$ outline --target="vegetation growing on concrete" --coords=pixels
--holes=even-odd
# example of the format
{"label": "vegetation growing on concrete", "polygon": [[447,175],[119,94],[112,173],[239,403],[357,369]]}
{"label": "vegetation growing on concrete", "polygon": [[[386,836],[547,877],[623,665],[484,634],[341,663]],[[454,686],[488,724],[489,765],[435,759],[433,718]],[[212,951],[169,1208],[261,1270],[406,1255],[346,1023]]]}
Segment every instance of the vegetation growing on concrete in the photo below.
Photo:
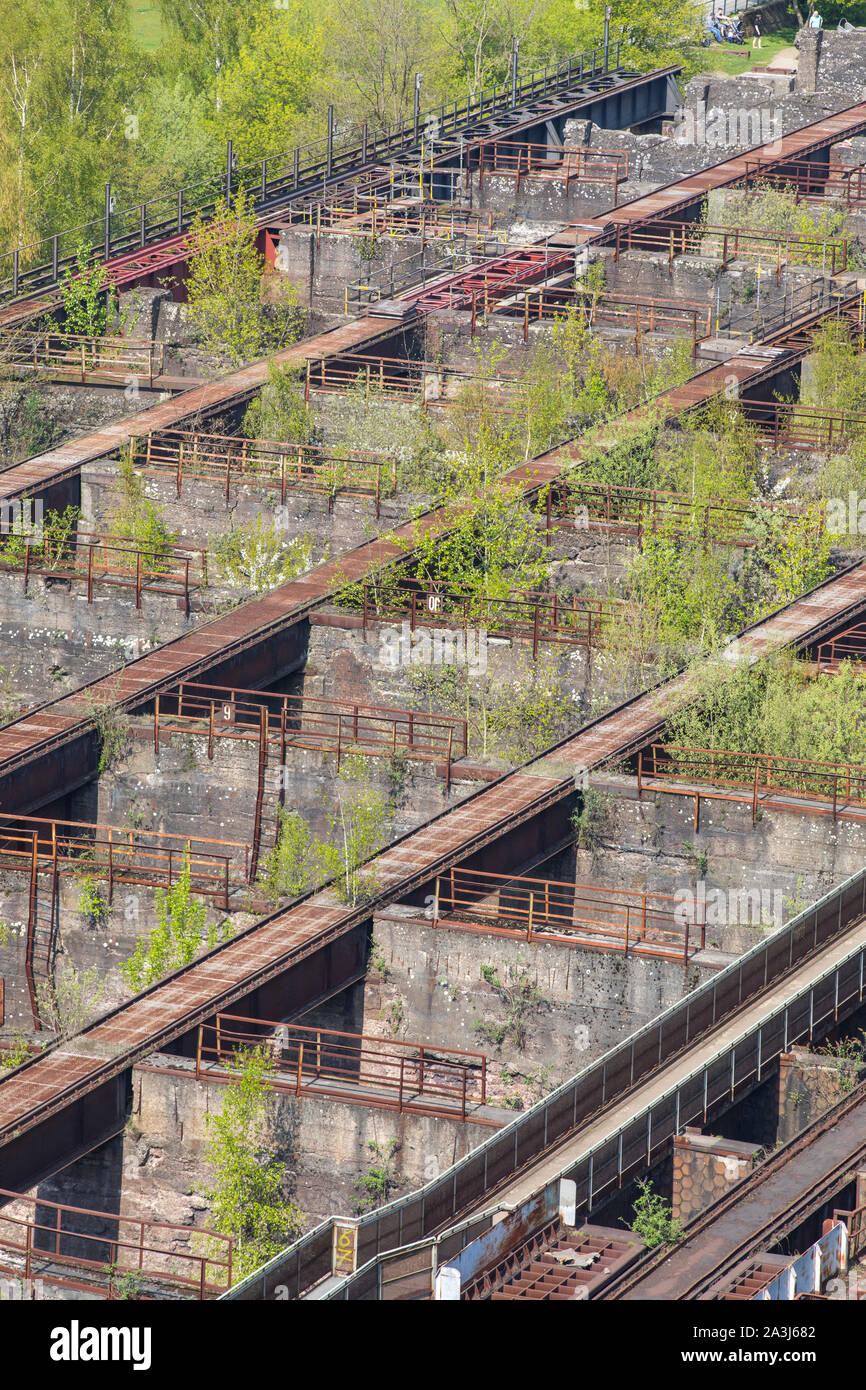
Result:
{"label": "vegetation growing on concrete", "polygon": [[146,566],[152,570],[167,567],[166,555],[178,537],[167,525],[161,510],[153,500],[147,497],[143,477],[135,471],[132,460],[132,443],[120,454],[116,481],[112,489],[109,517],[109,527],[112,534],[130,542],[147,553]]}
{"label": "vegetation growing on concrete", "polygon": [[303,370],[299,365],[291,363],[281,364],[271,360],[268,365],[267,381],[247,408],[243,423],[244,434],[249,438],[277,441],[293,445],[314,444],[316,431],[312,416],[304,399]]}
{"label": "vegetation growing on concrete", "polygon": [[[224,1087],[221,1109],[208,1113],[202,1155],[213,1176],[211,1182],[200,1189],[211,1206],[211,1228],[234,1239],[233,1278],[238,1280],[272,1258],[303,1232],[305,1223],[303,1212],[289,1196],[290,1173],[287,1165],[273,1152],[273,1142],[268,1132],[269,1079],[273,1064],[266,1048],[248,1048],[235,1051],[232,1067],[238,1074]],[[225,1248],[221,1242],[212,1242],[208,1252],[214,1258],[225,1259]]]}
{"label": "vegetation growing on concrete", "polygon": [[[814,239],[818,244],[827,238],[844,237],[848,229],[848,220],[844,207],[814,207],[797,198],[797,187],[792,182],[779,188],[773,180],[754,180],[747,189],[727,190],[711,217],[705,203],[702,213],[703,225]],[[795,242],[787,251],[791,262],[824,268],[825,254],[820,245],[800,247]],[[855,260],[856,240],[848,236],[851,265]]]}
{"label": "vegetation growing on concrete", "polygon": [[93,248],[81,241],[76,249],[74,266],[66,270],[60,280],[60,289],[63,307],[63,323],[68,334],[75,336],[99,337],[106,331],[110,310],[110,295],[108,273],[97,252],[94,258]]}
{"label": "vegetation growing on concrete", "polygon": [[99,744],[99,754],[98,771],[100,775],[114,767],[125,755],[128,749],[130,724],[129,717],[120,705],[85,692],[85,700],[88,714],[96,727]]}
{"label": "vegetation growing on concrete", "polygon": [[[241,189],[230,203],[221,200],[208,222],[197,216],[190,233],[189,271],[186,281],[190,320],[206,351],[239,365],[285,347],[301,337],[305,319],[298,307],[296,289],[283,277],[266,270],[264,259],[257,247],[258,227],[251,200]],[[266,292],[270,302],[263,302],[263,281],[268,281]]]}
{"label": "vegetation growing on concrete", "polygon": [[296,896],[327,880],[333,880],[333,888],[340,900],[352,906],[375,897],[382,886],[375,870],[364,867],[388,842],[394,809],[392,799],[373,785],[369,760],[360,754],[350,752],[343,757],[333,789],[324,799],[324,812],[330,833],[327,839],[317,838],[299,813],[281,807],[278,813],[278,832],[276,846],[264,859],[257,883],[273,900],[283,896]]}
{"label": "vegetation growing on concrete", "polygon": [[258,878],[259,886],[274,900],[283,896],[294,897],[303,894],[317,881],[319,865],[318,843],[311,829],[299,813],[280,806],[278,810],[278,827],[276,844],[263,861]]}
{"label": "vegetation growing on concrete", "polygon": [[269,521],[261,512],[253,518],[222,534],[215,542],[214,553],[219,581],[227,586],[244,588],[255,593],[266,591],[290,580],[310,568],[313,554],[312,536],[304,535],[289,539],[274,522]]}
{"label": "vegetation growing on concrete", "polygon": [[719,659],[694,672],[695,700],[668,721],[668,738],[671,743],[706,749],[721,749],[861,765],[866,763],[866,676],[850,662],[841,663],[837,674],[815,674],[806,663],[782,654],[747,667]]}
{"label": "vegetation growing on concrete", "polygon": [[86,920],[89,926],[96,928],[101,927],[108,917],[109,907],[106,897],[91,875],[84,873],[79,882],[78,910]]}
{"label": "vegetation growing on concrete", "polygon": [[399,1184],[396,1156],[400,1147],[398,1140],[391,1139],[383,1143],[368,1140],[367,1149],[370,1155],[370,1161],[364,1173],[354,1181],[354,1187],[357,1194],[355,1201],[355,1214],[360,1215],[367,1211],[372,1210],[388,1202]]}
{"label": "vegetation growing on concrete", "polygon": [[106,994],[106,981],[95,967],[79,969],[69,962],[57,968],[52,980],[38,983],[36,989],[39,1014],[59,1039],[73,1037],[84,1029],[98,1013]]}
{"label": "vegetation growing on concrete", "polygon": [[532,1019],[549,1006],[549,1001],[538,988],[527,965],[520,960],[507,966],[504,977],[500,976],[498,966],[481,965],[481,975],[502,1005],[504,1015],[501,1020],[481,1020],[473,1026],[479,1037],[498,1047],[508,1040],[521,1052],[526,1048]]}
{"label": "vegetation growing on concrete", "polygon": [[186,855],[179,880],[166,890],[155,889],[157,924],[146,936],[139,937],[132,955],[121,966],[121,974],[130,991],[137,993],[176,969],[188,964],[203,950],[210,950],[233,934],[229,918],[218,924],[207,924],[207,906],[192,896],[189,855]]}

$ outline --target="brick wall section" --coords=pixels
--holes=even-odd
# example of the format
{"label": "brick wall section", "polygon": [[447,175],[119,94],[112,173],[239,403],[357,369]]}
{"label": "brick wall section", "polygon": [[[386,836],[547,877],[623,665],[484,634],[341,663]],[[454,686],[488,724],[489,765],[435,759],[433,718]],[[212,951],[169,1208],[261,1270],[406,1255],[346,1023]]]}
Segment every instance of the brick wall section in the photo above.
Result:
{"label": "brick wall section", "polygon": [[761,1151],[759,1145],[704,1135],[688,1126],[685,1133],[675,1137],[673,1155],[672,1212],[673,1220],[686,1224],[695,1218],[714,1202],[725,1195],[733,1185],[747,1175],[754,1165],[756,1155]]}

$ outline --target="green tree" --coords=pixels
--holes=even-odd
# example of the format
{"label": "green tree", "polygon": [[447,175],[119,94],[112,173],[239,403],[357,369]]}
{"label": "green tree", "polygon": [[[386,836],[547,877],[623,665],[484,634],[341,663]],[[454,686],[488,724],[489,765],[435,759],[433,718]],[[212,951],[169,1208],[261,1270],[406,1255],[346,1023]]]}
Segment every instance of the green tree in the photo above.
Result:
{"label": "green tree", "polygon": [[266,22],[269,16],[270,0],[246,0],[242,6],[230,0],[160,0],[160,9],[170,34],[169,42],[174,52],[177,65],[188,73],[201,88],[213,94],[219,108],[219,80],[259,24]]}
{"label": "green tree", "polygon": [[302,368],[292,363],[282,365],[272,361],[268,365],[267,381],[245,412],[243,429],[246,437],[299,445],[311,443],[315,430],[314,422],[304,397]]}
{"label": "green tree", "polygon": [[343,901],[351,907],[376,895],[380,886],[373,870],[368,870],[363,866],[388,843],[390,815],[388,798],[369,784],[365,759],[360,755],[351,755],[343,761],[326,814],[332,837],[331,843],[321,845],[320,858],[324,872],[334,880],[335,890]]}
{"label": "green tree", "polygon": [[280,301],[266,305],[263,301],[264,258],[257,249],[257,223],[246,195],[242,189],[228,206],[224,200],[218,204],[213,219],[207,222],[200,216],[196,218],[190,233],[189,269],[186,284],[191,321],[208,351],[228,357],[236,365],[287,346],[301,336],[303,321],[294,287],[287,281],[279,282]]}
{"label": "green tree", "polygon": [[299,813],[280,807],[278,815],[278,832],[276,845],[264,860],[259,876],[259,881],[270,897],[277,898],[285,894],[292,897],[298,896],[307,890],[315,880],[319,866],[320,848],[311,830]]}
{"label": "green tree", "polygon": [[132,955],[121,966],[121,975],[132,992],[137,993],[169,973],[190,963],[203,948],[210,950],[232,933],[228,919],[223,924],[207,926],[207,906],[192,896],[189,856],[186,855],[180,877],[168,890],[157,888],[155,892],[157,923],[150,933],[137,941]]}
{"label": "green tree", "polygon": [[0,180],[0,220],[4,229],[3,242],[26,243],[34,236],[85,223],[99,217],[104,183],[129,156],[123,113],[142,79],[146,63],[131,41],[129,5],[123,0],[22,0],[14,5],[5,0],[0,27],[0,151],[4,155]]}
{"label": "green tree", "polygon": [[146,563],[150,569],[159,568],[178,536],[169,529],[159,508],[146,494],[144,479],[135,471],[130,448],[120,455],[117,478],[112,490],[112,502],[109,519],[112,534],[130,542],[148,552]]}
{"label": "green tree", "polygon": [[108,274],[103,264],[91,264],[92,248],[83,242],[77,246],[75,268],[66,271],[61,279],[60,288],[63,304],[64,326],[69,334],[97,337],[105,332],[109,311]]}
{"label": "green tree", "polygon": [[240,164],[266,155],[289,150],[293,145],[321,138],[323,101],[330,62],[329,46],[323,29],[321,10],[308,0],[286,0],[278,6],[269,6],[221,71],[216,89],[218,96],[218,114],[215,124],[223,138],[231,138]]}
{"label": "green tree", "polygon": [[[233,1275],[239,1280],[272,1258],[304,1232],[304,1217],[299,1207],[285,1196],[289,1175],[286,1165],[277,1158],[268,1141],[268,1083],[272,1063],[265,1048],[237,1049],[233,1062],[239,1074],[225,1086],[221,1111],[208,1113],[203,1151],[204,1162],[213,1170],[213,1182],[201,1190],[211,1207],[212,1227],[234,1240]],[[221,1243],[214,1242],[211,1252],[215,1257],[224,1255]]]}

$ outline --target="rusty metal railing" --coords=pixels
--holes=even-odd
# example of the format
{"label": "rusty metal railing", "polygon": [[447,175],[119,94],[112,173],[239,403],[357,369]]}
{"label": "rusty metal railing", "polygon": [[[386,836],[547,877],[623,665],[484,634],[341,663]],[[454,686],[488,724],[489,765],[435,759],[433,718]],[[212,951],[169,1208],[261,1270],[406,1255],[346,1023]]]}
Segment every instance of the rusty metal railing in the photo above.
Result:
{"label": "rusty metal railing", "polygon": [[781,446],[833,452],[847,449],[853,441],[866,437],[866,411],[836,410],[786,402],[761,402],[742,400],[741,407],[745,418],[756,426],[762,437],[777,449]]}
{"label": "rusty metal railing", "polygon": [[135,592],[135,607],[140,609],[144,593],[181,597],[189,614],[191,591],[208,584],[207,553],[204,548],[172,544],[156,547],[140,546],[126,538],[80,530],[64,540],[34,538],[21,545],[19,536],[0,535],[0,571],[23,574],[25,592],[30,578],[36,575],[86,586],[88,604],[92,603],[94,588],[100,586],[127,588]]}
{"label": "rusty metal railing", "polygon": [[844,1222],[848,1231],[848,1261],[850,1266],[858,1261],[866,1248],[866,1205],[850,1211],[840,1210],[833,1210],[833,1222]]}
{"label": "rusty metal railing", "polygon": [[866,622],[854,625],[826,642],[819,644],[817,655],[817,661],[820,672],[836,674],[842,662],[850,662],[856,669],[862,669],[866,661]]}
{"label": "rusty metal railing", "polygon": [[667,254],[670,274],[676,256],[691,254],[720,260],[723,270],[732,260],[760,260],[780,283],[782,266],[791,265],[811,265],[831,275],[847,270],[850,238],[834,236],[804,236],[792,234],[665,219],[658,224],[644,223],[618,225],[613,236],[614,260],[633,250],[648,250]]}
{"label": "rusty metal railing", "polygon": [[127,381],[130,376],[147,378],[149,385],[164,373],[165,343],[148,340],[134,340],[121,337],[72,335],[60,332],[41,331],[37,332],[0,328],[0,352],[7,367],[18,372],[27,372],[83,382],[94,376],[111,381]]}
{"label": "rusty metal railing", "polygon": [[397,491],[397,456],[333,450],[311,445],[298,445],[262,439],[212,435],[196,431],[165,430],[131,441],[131,461],[138,472],[173,479],[180,498],[184,482],[207,481],[222,485],[227,504],[233,487],[256,486],[279,491],[283,504],[290,491],[312,492],[328,496],[330,507],[337,493],[353,496],[374,496],[378,516],[381,498]]}
{"label": "rusty metal railing", "polygon": [[188,868],[191,892],[220,900],[226,910],[231,881],[250,882],[251,847],[249,843],[44,818],[14,816],[2,812],[0,816],[0,869],[32,873],[35,859],[38,871],[77,876],[84,874],[107,882],[110,904],[115,883],[130,883],[171,888]]}
{"label": "rusty metal railing", "polygon": [[[806,160],[786,161],[781,167],[765,166],[761,160],[747,157],[745,161],[745,173],[741,184],[734,185],[739,191],[747,184],[752,185],[757,181],[762,185],[778,188],[793,196],[795,203],[841,204],[847,210],[863,207],[866,201],[863,176],[866,165],[846,166],[837,163],[824,165]],[[761,196],[762,189],[751,188],[751,192],[757,197]]]}
{"label": "rusty metal railing", "polygon": [[337,602],[361,608],[364,632],[370,622],[408,619],[410,634],[420,628],[451,629],[451,633],[483,630],[488,635],[526,638],[532,641],[534,657],[541,642],[586,646],[589,650],[602,646],[604,633],[614,615],[628,607],[623,600],[597,599],[574,595],[564,598],[556,594],[531,593],[507,598],[491,598],[428,585],[422,589],[407,580],[384,592],[368,580],[363,580],[359,600],[352,595]]}
{"label": "rusty metal railing", "polygon": [[271,1089],[298,1095],[324,1096],[403,1111],[468,1119],[467,1106],[485,1104],[487,1093],[487,1060],[485,1054],[369,1035],[248,1018],[222,1013],[198,1028],[195,1075],[198,1080],[228,1082],[235,1076],[239,1051],[265,1046],[272,1066],[267,1082]]}
{"label": "rusty metal railing", "polygon": [[[449,873],[436,879],[433,926],[465,925],[485,932],[575,946],[619,950],[628,953],[686,960],[705,945],[705,922],[702,903],[696,903],[696,911],[689,912],[671,895],[553,880],[452,868]],[[520,930],[492,924],[518,922]]]}
{"label": "rusty metal railing", "polygon": [[350,753],[394,758],[398,753],[420,761],[443,762],[446,766],[446,781],[450,781],[452,760],[467,755],[467,721],[461,718],[362,703],[195,684],[183,683],[172,693],[156,697],[154,713],[154,749],[158,751],[161,733],[170,740],[172,730],[208,738],[208,758],[213,760],[216,739],[229,738],[260,742],[263,711],[269,757],[272,752],[281,767],[285,762],[288,749],[298,748],[335,753],[338,771],[343,757]]}
{"label": "rusty metal railing", "polygon": [[[645,791],[659,791],[693,798],[695,805],[695,830],[699,825],[701,800],[722,799],[750,805],[753,825],[757,824],[761,801],[768,801],[777,809],[786,809],[785,796],[798,797],[796,809],[802,813],[829,814],[834,820],[840,817],[863,819],[866,808],[866,767],[766,754],[673,745],[654,744],[639,751],[637,769],[639,798]],[[740,793],[714,794],[702,789],[672,786],[674,782],[705,783],[715,787],[742,788]]]}
{"label": "rusty metal railing", "polygon": [[[118,1276],[134,1273],[146,1278],[183,1287],[201,1299],[226,1291],[232,1284],[233,1238],[212,1229],[148,1220],[57,1203],[0,1189],[0,1269],[27,1280],[40,1276],[54,1283],[84,1290],[100,1286],[97,1278],[88,1282],[64,1276],[63,1271],[92,1271],[107,1278],[110,1299]],[[180,1248],[180,1242],[188,1243],[191,1238],[214,1245],[223,1253],[196,1253]],[[76,1228],[85,1223],[103,1225],[106,1234]]]}
{"label": "rusty metal railing", "polygon": [[566,195],[573,180],[607,185],[616,205],[617,185],[629,177],[629,157],[627,152],[580,146],[553,147],[544,143],[510,142],[498,141],[479,150],[479,188],[483,188],[484,176],[509,177],[515,180],[516,192],[519,193],[521,179],[526,177],[543,178],[564,183]]}
{"label": "rusty metal railing", "polygon": [[749,526],[766,514],[794,520],[812,511],[807,505],[739,499],[710,499],[698,501],[687,494],[577,480],[552,485],[547,491],[546,502],[547,530],[563,526],[580,528],[586,524],[634,536],[641,549],[645,535],[670,527],[702,536],[706,542],[724,543],[745,547],[757,544],[757,537]]}
{"label": "rusty metal railing", "polygon": [[580,313],[587,328],[612,327],[633,331],[638,340],[645,333],[689,333],[694,355],[700,342],[712,336],[714,317],[712,304],[633,295],[621,295],[605,291],[595,293],[573,285],[544,285],[519,291],[503,300],[476,290],[472,292],[470,336],[474,336],[479,311],[522,319],[524,343],[528,341],[531,324],[560,317],[572,307]]}

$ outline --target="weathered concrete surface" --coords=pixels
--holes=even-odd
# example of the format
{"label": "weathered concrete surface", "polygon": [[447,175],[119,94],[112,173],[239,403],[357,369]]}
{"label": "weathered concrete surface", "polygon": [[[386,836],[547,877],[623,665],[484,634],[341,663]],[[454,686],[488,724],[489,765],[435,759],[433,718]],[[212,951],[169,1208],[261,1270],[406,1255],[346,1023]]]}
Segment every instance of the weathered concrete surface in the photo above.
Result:
{"label": "weathered concrete surface", "polygon": [[[308,536],[313,546],[313,565],[338,551],[351,548],[407,518],[419,499],[410,496],[382,497],[377,520],[375,497],[338,494],[331,509],[325,496],[288,489],[285,503],[281,503],[279,487],[233,486],[227,503],[224,484],[187,476],[183,481],[180,498],[173,477],[144,476],[145,495],[157,504],[166,527],[177,535],[179,542],[208,548],[223,535],[260,517],[266,524],[275,526],[286,541]],[[82,507],[85,525],[98,529],[108,527],[114,502],[113,492],[118,470],[114,461],[106,460],[82,470]]]}
{"label": "weathered concrete surface", "polygon": [[[579,882],[671,894],[697,892],[702,881],[707,898],[707,946],[738,954],[759,940],[763,929],[747,920],[740,897],[735,904],[737,920],[731,920],[730,892],[758,894],[773,920],[777,907],[785,920],[861,867],[866,849],[866,824],[847,820],[833,822],[830,816],[775,810],[765,803],[757,826],[752,826],[751,805],[702,798],[698,833],[694,831],[694,798],[646,791],[638,801],[636,778],[595,778],[594,786],[605,794],[595,848],[576,851],[574,871]],[[717,890],[726,897],[724,907],[710,896]]]}
{"label": "weathered concrete surface", "polygon": [[[393,1139],[398,1146],[395,1152],[396,1195],[429,1180],[491,1134],[489,1126],[392,1112],[336,1101],[272,1094],[268,1102],[268,1139],[275,1154],[291,1170],[290,1195],[304,1211],[308,1228],[331,1214],[352,1214],[358,1195],[353,1185],[375,1158],[369,1146],[377,1143],[384,1153]],[[157,1074],[139,1066],[133,1073],[133,1096],[130,1120],[124,1140],[122,1211],[126,1214],[207,1224],[207,1203],[196,1191],[208,1182],[201,1154],[208,1114],[220,1112],[227,1091],[221,1084],[196,1082],[190,1072],[193,1065],[155,1055],[153,1064],[169,1063],[172,1075]]]}
{"label": "weathered concrete surface", "polygon": [[830,1055],[826,1052],[812,1052],[806,1047],[796,1046],[780,1058],[779,1078],[778,1139],[783,1142],[793,1139],[804,1129],[847,1095],[862,1077],[863,1063],[854,1057],[848,1058]]}
{"label": "weathered concrete surface", "polygon": [[[540,1084],[548,1091],[716,972],[712,965],[663,961],[540,942],[534,942],[442,926],[433,928],[421,909],[393,907],[377,914],[374,920],[374,957],[381,956],[386,974],[371,970],[365,996],[364,1032],[385,1026],[407,1038],[447,1039],[450,1046],[489,1053],[493,1086],[499,1071],[503,1092],[518,1100]],[[512,1027],[498,1046],[489,1034],[508,1022],[509,1010],[485,978],[484,968],[495,968],[502,983],[511,986],[526,977],[541,996],[521,1017],[526,1029],[522,1047]]]}
{"label": "weathered concrete surface", "polygon": [[26,594],[22,574],[1,573],[0,578],[0,665],[3,669],[4,694],[27,703],[40,703],[102,676],[126,662],[195,627],[201,620],[203,603],[216,604],[225,599],[224,592],[192,592],[189,617],[181,597],[144,592],[140,610],[135,607],[135,589],[94,584],[92,603],[87,603],[87,581],[70,581],[38,575],[29,578]]}

